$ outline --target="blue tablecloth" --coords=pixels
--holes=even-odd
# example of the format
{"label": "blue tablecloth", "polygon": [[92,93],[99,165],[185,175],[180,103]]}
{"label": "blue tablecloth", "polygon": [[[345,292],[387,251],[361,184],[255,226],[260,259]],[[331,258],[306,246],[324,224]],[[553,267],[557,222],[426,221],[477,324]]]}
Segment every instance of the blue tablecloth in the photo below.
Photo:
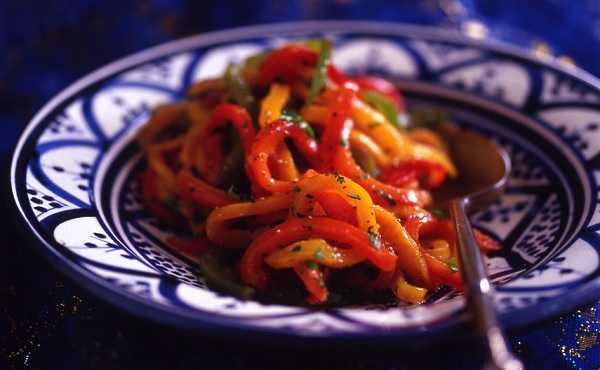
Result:
{"label": "blue tablecloth", "polygon": [[[248,24],[322,18],[372,19],[464,28],[476,22],[485,26],[490,36],[561,55],[595,74],[600,73],[600,5],[597,0],[542,0],[534,2],[507,0],[496,2],[470,0],[458,1],[399,1],[381,0],[295,1],[283,2],[256,0],[251,2],[162,0],[133,1],[129,0],[81,1],[9,1],[0,3],[0,151],[3,161],[3,197],[7,198],[7,167],[10,149],[27,121],[44,102],[78,77],[114,59],[155,44],[187,35]],[[99,300],[59,274],[29,246],[14,226],[14,213],[3,199],[0,211],[4,237],[0,255],[0,369],[251,369],[387,369],[472,369],[480,367],[478,344],[466,335],[453,339],[453,347],[443,343],[420,345],[408,351],[376,345],[290,348],[283,343],[278,345],[254,343],[251,338],[223,338],[179,331],[133,317]],[[600,302],[543,323],[511,333],[512,346],[530,369],[600,369]]]}

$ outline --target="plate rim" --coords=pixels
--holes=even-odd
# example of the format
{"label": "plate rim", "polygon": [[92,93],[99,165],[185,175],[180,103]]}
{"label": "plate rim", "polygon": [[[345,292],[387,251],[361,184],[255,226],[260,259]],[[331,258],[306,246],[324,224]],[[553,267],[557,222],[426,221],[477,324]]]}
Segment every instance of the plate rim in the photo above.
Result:
{"label": "plate rim", "polygon": [[[30,216],[19,200],[17,170],[32,133],[47,116],[86,89],[111,76],[148,61],[200,47],[219,43],[240,41],[256,37],[264,37],[269,33],[297,33],[337,31],[342,33],[363,32],[376,35],[414,37],[428,40],[453,42],[499,53],[557,70],[586,84],[600,92],[600,80],[579,67],[562,64],[554,56],[541,57],[530,53],[525,49],[496,40],[483,40],[470,38],[456,30],[437,27],[375,21],[350,21],[330,20],[271,23],[241,27],[195,35],[160,44],[126,56],[103,66],[87,74],[62,90],[41,107],[28,123],[20,135],[11,156],[9,180],[13,206],[18,213],[19,224],[33,233],[22,233],[51,263],[56,268],[77,284],[107,302],[134,315],[148,318],[156,322],[183,328],[225,334],[242,330],[260,336],[282,336],[291,339],[311,340],[334,339],[376,339],[406,337],[416,338],[447,333],[451,329],[464,326],[464,314],[457,320],[432,323],[415,328],[343,333],[320,335],[281,331],[275,328],[250,326],[225,318],[206,318],[202,315],[175,307],[165,308],[124,290],[116,288],[105,280],[67,259],[45,239],[30,220]],[[510,328],[515,328],[528,324],[536,323],[590,302],[600,295],[600,277],[586,282],[574,289],[546,301],[501,314],[501,323]]]}

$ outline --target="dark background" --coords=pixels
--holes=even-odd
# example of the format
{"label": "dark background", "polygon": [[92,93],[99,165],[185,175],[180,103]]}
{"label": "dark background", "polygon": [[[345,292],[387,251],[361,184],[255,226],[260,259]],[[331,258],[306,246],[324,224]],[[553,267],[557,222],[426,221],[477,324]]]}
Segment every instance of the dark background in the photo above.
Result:
{"label": "dark background", "polygon": [[[600,76],[600,0],[485,1],[465,0],[394,1],[390,0],[290,1],[204,1],[180,0],[30,1],[0,0],[0,156],[3,172],[0,217],[3,239],[0,249],[0,369],[318,369],[408,369],[479,368],[476,344],[464,333],[455,333],[451,341],[430,344],[398,343],[398,347],[413,346],[409,351],[378,343],[338,346],[325,343],[297,345],[259,343],[253,338],[222,338],[175,330],[133,317],[95,298],[59,274],[28,245],[15,221],[9,200],[7,166],[11,150],[25,124],[46,101],[75,80],[110,61],[159,43],[184,36],[243,25],[311,19],[370,19],[434,25],[455,29],[466,29],[475,22],[484,24],[490,37],[555,54]],[[595,305],[511,334],[513,347],[531,369],[600,368],[600,318]]]}

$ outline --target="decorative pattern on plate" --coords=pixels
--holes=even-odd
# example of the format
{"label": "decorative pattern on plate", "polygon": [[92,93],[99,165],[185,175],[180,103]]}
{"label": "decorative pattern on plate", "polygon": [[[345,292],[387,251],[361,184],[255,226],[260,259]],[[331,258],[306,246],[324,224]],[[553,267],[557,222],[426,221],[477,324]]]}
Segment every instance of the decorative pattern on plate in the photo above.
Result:
{"label": "decorative pattern on plate", "polygon": [[[454,35],[393,25],[324,22],[320,23],[260,27],[199,37],[164,46],[113,65],[65,93],[32,122],[19,143],[13,162],[13,193],[23,217],[39,237],[41,249],[60,260],[59,266],[112,302],[155,319],[188,327],[227,327],[281,334],[337,337],[345,335],[415,335],[424,328],[431,331],[449,327],[461,320],[462,299],[452,292],[432,297],[430,304],[417,307],[399,307],[395,304],[323,311],[242,301],[208,290],[193,261],[168,248],[164,241],[171,233],[142,208],[135,176],[143,164],[132,139],[154,106],[180,98],[193,80],[219,75],[227,64],[271,45],[306,36],[325,35],[336,39],[335,62],[351,73],[378,73],[399,81],[410,106],[433,105],[449,111],[456,122],[490,136],[509,151],[515,164],[506,195],[496,204],[472,218],[476,225],[496,236],[504,246],[504,250],[487,258],[491,275],[499,285],[496,302],[507,325],[520,324],[537,319],[589,298],[583,295],[596,291],[600,269],[600,215],[596,182],[600,177],[600,122],[599,87],[555,66],[541,63],[502,47],[481,46]],[[574,295],[570,301],[561,297],[566,294]]]}

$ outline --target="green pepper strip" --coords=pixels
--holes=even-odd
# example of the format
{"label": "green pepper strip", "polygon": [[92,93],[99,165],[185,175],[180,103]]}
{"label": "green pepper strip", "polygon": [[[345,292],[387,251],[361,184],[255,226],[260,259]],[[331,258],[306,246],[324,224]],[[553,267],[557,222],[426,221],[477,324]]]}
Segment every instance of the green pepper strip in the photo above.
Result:
{"label": "green pepper strip", "polygon": [[311,125],[299,114],[293,111],[284,109],[280,115],[280,119],[284,120],[289,121],[295,124],[299,127],[306,131],[307,134],[312,138],[316,138],[315,132]]}
{"label": "green pepper strip", "polygon": [[330,43],[325,39],[320,39],[320,47],[319,58],[316,65],[315,74],[311,82],[309,93],[307,99],[307,104],[311,104],[313,100],[319,93],[325,84],[326,73],[327,69],[327,64],[329,63],[331,47]]}
{"label": "green pepper strip", "polygon": [[380,93],[371,90],[361,91],[361,97],[368,103],[374,106],[379,112],[383,114],[388,121],[394,125],[397,129],[402,130],[406,127],[401,126],[400,122],[398,118],[398,111],[393,101],[386,96]]}
{"label": "green pepper strip", "polygon": [[232,276],[221,268],[215,258],[210,253],[206,253],[201,257],[200,257],[198,266],[203,277],[206,279],[207,283],[224,292],[245,300],[250,299],[254,296],[255,290],[251,287],[239,283],[234,280]]}

